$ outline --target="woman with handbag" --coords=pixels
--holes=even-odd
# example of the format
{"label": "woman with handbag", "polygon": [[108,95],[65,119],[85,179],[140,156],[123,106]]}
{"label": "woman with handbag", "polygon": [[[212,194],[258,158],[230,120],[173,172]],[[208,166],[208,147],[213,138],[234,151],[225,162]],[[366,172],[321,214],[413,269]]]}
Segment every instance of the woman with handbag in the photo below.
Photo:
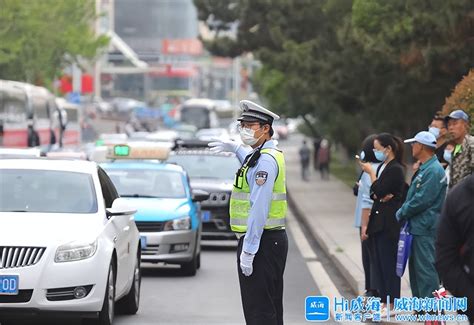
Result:
{"label": "woman with handbag", "polygon": [[396,273],[397,248],[400,231],[400,225],[395,216],[396,212],[402,204],[405,184],[405,168],[403,162],[403,144],[402,140],[388,133],[382,133],[377,135],[374,141],[374,155],[382,164],[375,170],[370,163],[360,163],[363,170],[370,175],[371,183],[371,197],[374,201],[369,218],[367,230],[367,235],[370,242],[370,258],[373,265],[373,275],[374,285],[383,301],[389,296],[389,301],[392,308],[394,299],[400,297],[401,283]]}

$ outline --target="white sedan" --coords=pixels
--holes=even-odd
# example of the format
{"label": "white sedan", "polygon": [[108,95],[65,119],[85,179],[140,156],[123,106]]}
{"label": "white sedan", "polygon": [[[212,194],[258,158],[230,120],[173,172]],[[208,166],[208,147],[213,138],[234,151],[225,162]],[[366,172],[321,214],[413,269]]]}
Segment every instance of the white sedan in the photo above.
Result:
{"label": "white sedan", "polygon": [[94,162],[39,158],[35,159],[0,159],[0,323],[4,317],[31,314],[58,314],[83,318],[92,323],[109,325],[113,323],[115,308],[123,313],[135,314],[139,306],[141,276],[140,271],[140,237],[134,221],[134,211],[123,198],[119,198],[116,189],[105,172]]}

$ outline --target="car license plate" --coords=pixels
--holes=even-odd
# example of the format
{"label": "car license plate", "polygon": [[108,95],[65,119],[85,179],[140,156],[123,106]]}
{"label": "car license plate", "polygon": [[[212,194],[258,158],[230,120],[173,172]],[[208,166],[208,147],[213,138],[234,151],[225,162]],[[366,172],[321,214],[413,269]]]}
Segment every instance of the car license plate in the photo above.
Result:
{"label": "car license plate", "polygon": [[0,275],[0,295],[17,295],[18,293],[19,281],[19,276],[15,275]]}
{"label": "car license plate", "polygon": [[211,219],[211,211],[203,210],[202,213],[202,221],[210,221]]}
{"label": "car license plate", "polygon": [[140,239],[141,249],[145,249],[147,246],[147,237],[145,236],[140,236]]}

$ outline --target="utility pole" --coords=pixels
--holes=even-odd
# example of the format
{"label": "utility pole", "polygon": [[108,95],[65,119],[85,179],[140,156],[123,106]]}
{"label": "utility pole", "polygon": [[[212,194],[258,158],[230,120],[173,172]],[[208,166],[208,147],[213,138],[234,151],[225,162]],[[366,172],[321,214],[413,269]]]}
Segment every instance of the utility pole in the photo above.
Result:
{"label": "utility pole", "polygon": [[238,110],[239,105],[240,95],[240,74],[241,66],[240,57],[236,57],[233,61],[233,87],[234,89],[233,108],[234,106],[233,117],[235,121],[238,117],[239,113],[239,108]]}

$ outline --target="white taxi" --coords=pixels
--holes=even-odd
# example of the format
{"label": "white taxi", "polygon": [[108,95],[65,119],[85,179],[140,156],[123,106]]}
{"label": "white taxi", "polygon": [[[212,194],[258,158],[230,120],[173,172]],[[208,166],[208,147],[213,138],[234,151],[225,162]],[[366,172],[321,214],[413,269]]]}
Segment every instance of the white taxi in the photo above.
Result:
{"label": "white taxi", "polygon": [[123,313],[135,314],[139,306],[141,275],[140,270],[140,237],[134,221],[134,211],[124,199],[119,197],[113,184],[105,172],[94,162],[67,160],[37,159],[0,159],[0,323],[4,318],[18,315],[57,314],[85,318],[92,323],[108,325],[113,323],[115,309]]}

